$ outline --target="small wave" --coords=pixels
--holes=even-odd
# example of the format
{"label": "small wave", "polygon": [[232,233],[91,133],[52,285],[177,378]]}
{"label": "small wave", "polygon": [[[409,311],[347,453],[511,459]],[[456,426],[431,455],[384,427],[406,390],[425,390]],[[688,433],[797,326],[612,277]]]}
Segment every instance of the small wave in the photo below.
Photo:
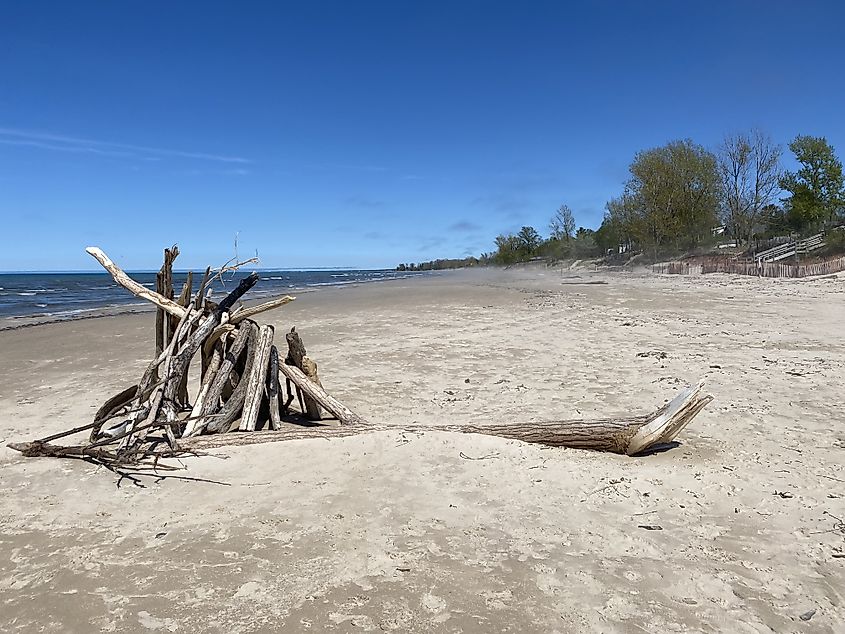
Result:
{"label": "small wave", "polygon": [[353,284],[361,283],[363,280],[349,280],[347,281],[323,282],[312,283],[308,283],[304,286],[310,287],[325,286],[337,286]]}
{"label": "small wave", "polygon": [[37,293],[33,291],[31,292],[27,291],[29,292],[20,292],[16,293],[16,295],[21,296],[35,296]]}

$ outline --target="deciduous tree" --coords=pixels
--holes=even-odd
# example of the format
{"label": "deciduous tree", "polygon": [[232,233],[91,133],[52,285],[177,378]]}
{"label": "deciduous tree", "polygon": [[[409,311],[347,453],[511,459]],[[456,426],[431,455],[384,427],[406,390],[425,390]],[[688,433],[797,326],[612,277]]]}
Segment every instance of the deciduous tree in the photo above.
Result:
{"label": "deciduous tree", "polygon": [[780,181],[780,186],[790,194],[784,200],[790,222],[796,229],[815,228],[825,222],[832,222],[841,215],[845,204],[845,184],[843,184],[843,167],[833,148],[824,137],[802,136],[798,135],[788,146],[801,166],[797,172],[787,172]]}
{"label": "deciduous tree", "polygon": [[575,221],[574,216],[571,210],[566,204],[561,205],[552,218],[550,224],[551,235],[552,239],[569,241],[572,237],[575,230]]}
{"label": "deciduous tree", "polygon": [[780,189],[781,170],[780,163],[782,152],[781,147],[773,143],[769,136],[757,130],[726,137],[719,150],[718,165],[723,192],[723,220],[731,234],[739,241],[749,241],[761,219],[763,209],[772,203]]}

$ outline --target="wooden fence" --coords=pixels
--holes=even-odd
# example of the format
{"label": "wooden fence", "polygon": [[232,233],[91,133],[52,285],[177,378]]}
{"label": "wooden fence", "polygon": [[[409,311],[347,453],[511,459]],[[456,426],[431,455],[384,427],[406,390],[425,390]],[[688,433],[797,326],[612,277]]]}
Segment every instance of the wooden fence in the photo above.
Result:
{"label": "wooden fence", "polygon": [[735,260],[719,259],[712,259],[699,263],[677,262],[671,262],[653,265],[652,269],[654,273],[692,275],[696,274],[721,273],[727,273],[765,277],[773,277],[800,278],[812,276],[825,275],[845,271],[845,257],[839,257],[822,262],[807,264],[759,263]]}

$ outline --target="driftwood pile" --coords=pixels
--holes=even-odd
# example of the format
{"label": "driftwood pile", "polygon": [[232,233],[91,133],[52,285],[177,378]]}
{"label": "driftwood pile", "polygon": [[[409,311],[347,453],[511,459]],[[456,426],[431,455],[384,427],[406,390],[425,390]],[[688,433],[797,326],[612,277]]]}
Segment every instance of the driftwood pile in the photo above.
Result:
{"label": "driftwood pile", "polygon": [[[27,456],[83,458],[111,466],[158,462],[158,458],[196,453],[207,448],[297,439],[342,437],[360,433],[398,429],[366,421],[323,390],[314,360],[310,359],[296,329],[285,334],[286,353],[283,359],[274,341],[274,326],[257,324],[251,317],[287,304],[296,298],[285,296],[248,308],[238,303],[260,278],[253,272],[216,304],[208,287],[213,271],[207,269],[195,293],[190,275],[177,299],[173,287],[172,264],[179,252],[176,247],[165,250],[165,262],[157,276],[156,292],[134,281],[97,247],[86,249],[122,287],[157,306],[155,354],[138,383],[113,396],[100,407],[92,423],[33,441],[8,445]],[[402,431],[443,431],[484,434],[549,445],[589,449],[634,455],[670,442],[711,399],[699,385],[687,389],[653,414],[620,420],[614,419],[492,424],[404,425]],[[88,443],[70,446],[56,445],[52,441],[89,430]],[[189,368],[198,357],[200,369],[192,403],[189,394]],[[322,420],[324,409],[334,421]],[[291,406],[297,400],[298,412]]]}

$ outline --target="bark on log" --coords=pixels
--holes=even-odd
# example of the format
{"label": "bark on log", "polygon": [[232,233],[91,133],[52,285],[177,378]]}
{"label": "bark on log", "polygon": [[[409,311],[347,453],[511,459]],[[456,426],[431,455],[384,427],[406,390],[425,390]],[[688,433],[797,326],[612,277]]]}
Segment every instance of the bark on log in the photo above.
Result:
{"label": "bark on log", "polygon": [[251,369],[247,376],[243,410],[239,427],[240,431],[255,431],[261,405],[265,390],[268,366],[274,331],[273,326],[269,325],[261,326]]}

